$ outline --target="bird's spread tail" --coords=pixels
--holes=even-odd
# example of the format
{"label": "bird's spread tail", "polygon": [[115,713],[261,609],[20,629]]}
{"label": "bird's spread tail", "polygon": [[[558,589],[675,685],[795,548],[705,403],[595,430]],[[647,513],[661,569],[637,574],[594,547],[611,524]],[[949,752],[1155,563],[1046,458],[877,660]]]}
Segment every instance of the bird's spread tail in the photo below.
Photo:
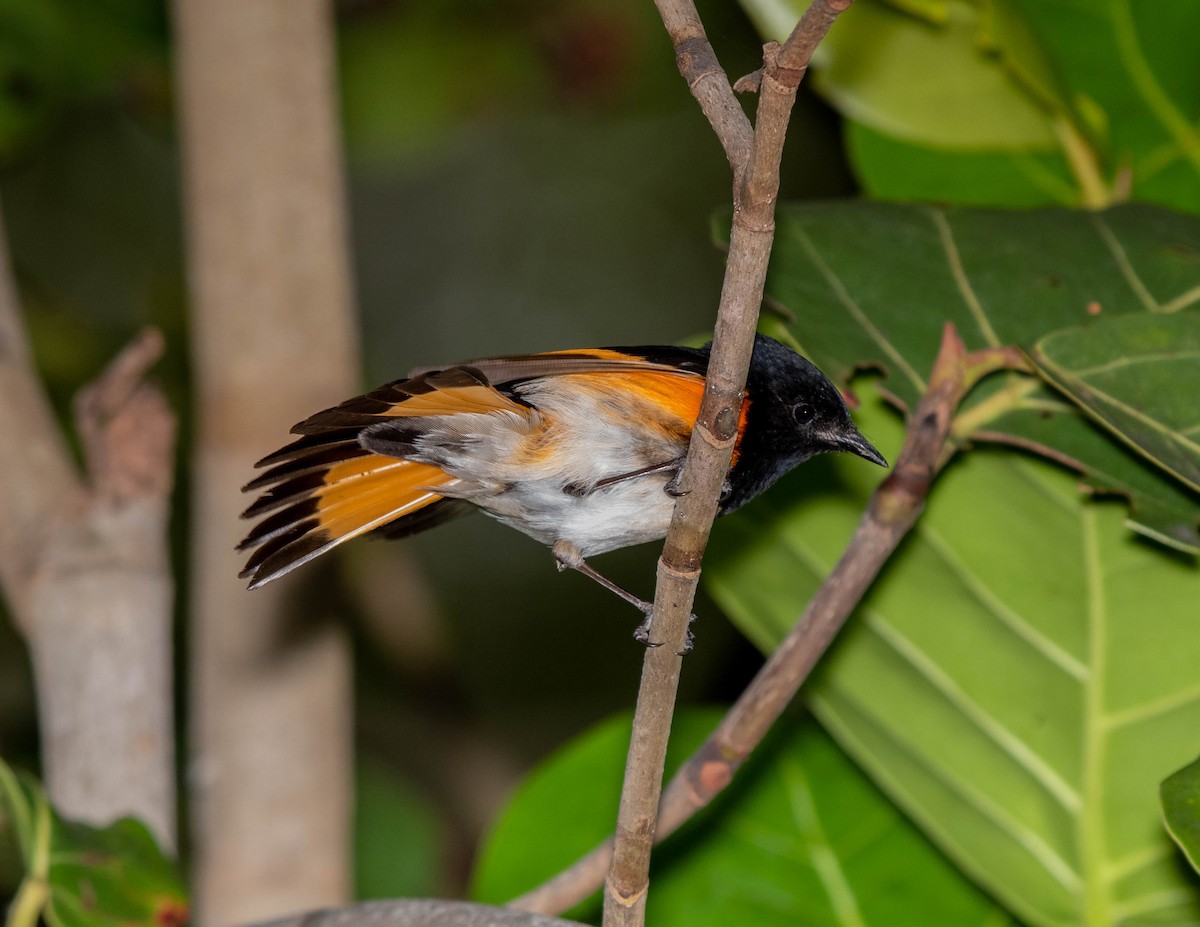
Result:
{"label": "bird's spread tail", "polygon": [[[241,574],[255,589],[346,541],[384,526],[393,526],[389,534],[407,534],[441,520],[455,503],[435,491],[453,478],[434,466],[371,453],[358,444],[358,428],[343,428],[303,437],[260,461],[257,466],[269,468],[243,489],[262,493],[242,515],[247,518],[261,518],[237,549],[254,550]],[[404,518],[403,528],[394,524]]]}

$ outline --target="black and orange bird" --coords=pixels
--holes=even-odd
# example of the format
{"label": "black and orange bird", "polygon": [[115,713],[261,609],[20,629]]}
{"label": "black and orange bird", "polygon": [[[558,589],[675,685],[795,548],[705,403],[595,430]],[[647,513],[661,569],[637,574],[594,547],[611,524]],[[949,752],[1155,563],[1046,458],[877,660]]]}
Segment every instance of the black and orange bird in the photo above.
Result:
{"label": "black and orange bird", "polygon": [[[256,589],[349,540],[370,532],[398,538],[429,528],[473,507],[551,547],[559,566],[580,570],[648,614],[649,605],[606,579],[585,561],[596,554],[665,537],[672,516],[676,484],[702,400],[710,347],[645,346],[579,350],[488,358],[418,372],[309,417],[291,429],[301,437],[256,464],[267,469],[244,488],[260,494],[243,517],[261,518],[238,548],[253,551],[241,575]],[[824,451],[847,451],[886,467],[884,458],[855,427],[840,392],[811,362],[777,341],[759,334],[755,341],[734,453],[719,506],[721,515],[739,508],[803,461]],[[646,623],[636,636],[646,641]]]}

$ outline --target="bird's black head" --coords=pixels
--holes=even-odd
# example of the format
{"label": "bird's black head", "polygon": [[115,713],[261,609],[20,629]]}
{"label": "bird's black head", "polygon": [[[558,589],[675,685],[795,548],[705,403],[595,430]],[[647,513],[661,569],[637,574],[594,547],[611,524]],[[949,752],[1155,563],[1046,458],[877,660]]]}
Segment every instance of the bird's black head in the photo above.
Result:
{"label": "bird's black head", "polygon": [[721,513],[733,511],[767,488],[788,471],[816,454],[831,451],[848,451],[882,466],[887,466],[885,459],[858,431],[838,390],[821,371],[808,360],[777,341],[761,334],[756,336],[747,384],[748,405],[746,424],[739,447],[738,458],[730,474],[730,491],[722,501]]}

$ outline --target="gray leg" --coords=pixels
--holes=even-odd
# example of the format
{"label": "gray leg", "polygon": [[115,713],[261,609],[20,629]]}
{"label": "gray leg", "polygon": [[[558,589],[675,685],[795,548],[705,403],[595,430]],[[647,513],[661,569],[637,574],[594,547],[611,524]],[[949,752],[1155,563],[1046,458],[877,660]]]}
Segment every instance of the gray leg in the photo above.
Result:
{"label": "gray leg", "polygon": [[[642,612],[645,618],[634,632],[634,638],[648,647],[658,647],[663,642],[652,642],[649,638],[649,630],[652,611],[652,604],[642,600],[602,575],[588,564],[576,546],[567,540],[559,539],[551,549],[560,569],[573,569],[590,578]],[[689,627],[682,654],[690,652],[694,643],[693,635]],[[696,620],[694,613],[689,619],[689,623]]]}

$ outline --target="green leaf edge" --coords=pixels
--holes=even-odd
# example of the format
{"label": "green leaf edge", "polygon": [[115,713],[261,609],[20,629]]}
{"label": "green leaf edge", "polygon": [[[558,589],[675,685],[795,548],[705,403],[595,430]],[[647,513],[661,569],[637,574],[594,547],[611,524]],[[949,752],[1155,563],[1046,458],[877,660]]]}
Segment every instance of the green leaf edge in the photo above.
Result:
{"label": "green leaf edge", "polygon": [[[1165,828],[1193,869],[1200,874],[1200,758],[1163,780],[1160,787],[1160,798]],[[1186,831],[1192,832],[1190,838]]]}
{"label": "green leaf edge", "polygon": [[[1082,389],[1074,385],[1079,384],[1093,395],[1116,404],[1119,400],[1071,375],[1046,355],[1043,346],[1048,340],[1073,329],[1061,329],[1044,334],[1028,353],[1042,378],[1086,414],[1088,418],[1100,426],[1161,471],[1170,475],[1187,487],[1200,493],[1200,483],[1192,480],[1152,454],[1144,445],[1137,441],[1081,398]],[[1155,425],[1156,431],[1177,435]]]}

